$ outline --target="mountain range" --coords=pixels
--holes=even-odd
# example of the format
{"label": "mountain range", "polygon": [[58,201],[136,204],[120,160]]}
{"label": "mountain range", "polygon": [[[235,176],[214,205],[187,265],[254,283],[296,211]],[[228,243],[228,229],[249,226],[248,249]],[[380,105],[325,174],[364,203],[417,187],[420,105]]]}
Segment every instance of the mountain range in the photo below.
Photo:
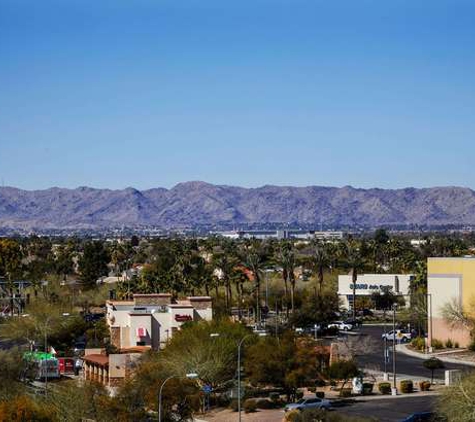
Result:
{"label": "mountain range", "polygon": [[475,192],[469,188],[451,187],[388,189],[360,189],[347,186],[341,188],[314,186],[302,187],[266,186],[251,188],[209,184],[204,182],[184,182],[170,189],[156,188],[141,191],[133,188],[116,190],[81,187],[76,189],[54,188],[30,191],[9,187],[0,187],[0,227],[11,229],[98,229],[118,227],[154,226],[166,229],[192,228],[205,226],[222,227],[267,224],[280,224],[318,227],[322,223],[327,227],[366,227],[412,225],[475,225]]}

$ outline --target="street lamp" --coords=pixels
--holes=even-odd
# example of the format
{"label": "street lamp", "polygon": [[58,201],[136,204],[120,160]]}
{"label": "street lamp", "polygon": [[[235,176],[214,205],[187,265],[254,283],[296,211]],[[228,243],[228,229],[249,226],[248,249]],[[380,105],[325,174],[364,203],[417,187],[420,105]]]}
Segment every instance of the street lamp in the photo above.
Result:
{"label": "street lamp", "polygon": [[[238,382],[238,421],[241,422],[241,349],[246,339],[247,339],[255,334],[253,332],[252,334],[248,334],[243,337],[237,342],[238,354],[237,370]],[[214,338],[220,337],[220,333],[211,333],[209,337]],[[259,332],[258,335],[260,337],[264,337],[268,334],[265,332]]]}
{"label": "street lamp", "polygon": [[395,337],[396,329],[396,323],[395,325],[396,317],[396,309],[397,305],[393,303],[393,356],[393,384],[392,395],[397,395],[396,378],[396,335]]}
{"label": "street lamp", "polygon": [[[159,400],[158,417],[158,421],[161,422],[162,420],[162,392],[165,385],[168,381],[174,378],[181,378],[180,376],[172,375],[164,380],[159,390]],[[189,373],[184,376],[189,379],[194,379],[198,378],[198,374],[196,373]]]}

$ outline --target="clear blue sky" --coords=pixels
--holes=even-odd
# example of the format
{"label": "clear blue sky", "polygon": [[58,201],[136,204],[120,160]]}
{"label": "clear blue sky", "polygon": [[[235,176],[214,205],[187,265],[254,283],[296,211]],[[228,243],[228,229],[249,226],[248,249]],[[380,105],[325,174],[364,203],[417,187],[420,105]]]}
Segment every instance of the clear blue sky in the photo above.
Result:
{"label": "clear blue sky", "polygon": [[30,189],[54,186],[73,187],[84,185],[109,188],[171,186],[181,181],[202,180],[214,183],[256,186],[265,184],[388,187],[448,185],[475,186],[475,0],[453,0],[330,0],[0,0],[0,177],[9,185]]}

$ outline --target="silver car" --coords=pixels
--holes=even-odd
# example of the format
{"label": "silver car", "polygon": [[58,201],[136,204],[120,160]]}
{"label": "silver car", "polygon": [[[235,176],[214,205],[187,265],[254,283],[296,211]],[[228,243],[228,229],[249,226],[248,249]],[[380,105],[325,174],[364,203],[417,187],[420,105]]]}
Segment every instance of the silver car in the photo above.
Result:
{"label": "silver car", "polygon": [[327,410],[331,408],[331,404],[329,400],[318,398],[303,398],[294,403],[292,403],[285,406],[285,412],[293,410],[318,409],[322,409]]}

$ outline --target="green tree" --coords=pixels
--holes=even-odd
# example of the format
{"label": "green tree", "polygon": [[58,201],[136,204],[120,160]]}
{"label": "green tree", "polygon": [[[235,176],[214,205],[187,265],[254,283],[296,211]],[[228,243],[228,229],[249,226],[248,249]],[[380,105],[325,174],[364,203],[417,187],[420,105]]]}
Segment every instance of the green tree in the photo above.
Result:
{"label": "green tree", "polygon": [[255,385],[271,385],[282,388],[290,400],[298,387],[313,385],[317,377],[316,358],[316,353],[313,342],[308,339],[303,339],[298,342],[291,331],[287,331],[281,338],[267,337],[256,343],[250,345],[246,351],[244,367],[251,383]]}
{"label": "green tree", "polygon": [[87,287],[93,287],[96,285],[96,281],[102,276],[106,276],[108,273],[108,265],[110,261],[110,256],[102,241],[91,241],[85,243],[83,254],[79,261],[79,270],[81,275],[81,279]]}
{"label": "green tree", "polygon": [[423,361],[423,367],[431,371],[431,383],[433,383],[434,371],[438,369],[442,369],[445,367],[444,363],[440,359],[433,357]]}
{"label": "green tree", "polygon": [[341,391],[348,381],[348,380],[357,376],[360,374],[357,364],[354,360],[339,360],[334,362],[328,367],[327,374],[330,379],[335,380],[343,381],[341,387]]}

